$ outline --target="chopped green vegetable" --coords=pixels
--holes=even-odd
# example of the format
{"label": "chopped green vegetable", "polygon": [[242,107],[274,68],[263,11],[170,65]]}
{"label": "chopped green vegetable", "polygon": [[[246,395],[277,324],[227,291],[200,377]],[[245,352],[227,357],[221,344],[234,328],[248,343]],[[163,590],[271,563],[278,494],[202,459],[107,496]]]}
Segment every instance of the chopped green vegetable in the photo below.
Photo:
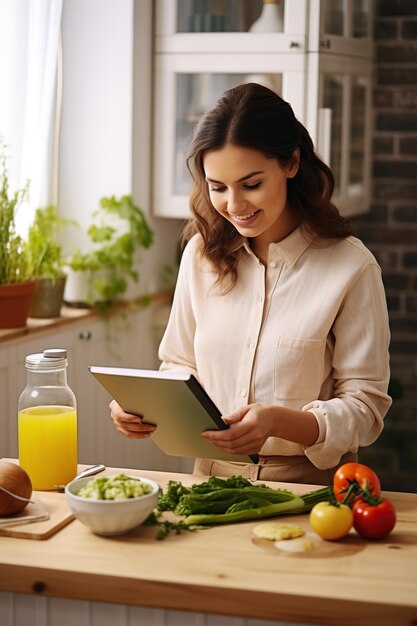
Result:
{"label": "chopped green vegetable", "polygon": [[160,492],[157,508],[159,512],[171,511],[177,515],[186,515],[183,523],[190,526],[237,522],[289,514],[300,514],[308,512],[318,502],[328,499],[328,491],[327,487],[299,496],[286,489],[274,489],[263,484],[255,485],[248,480],[240,476],[234,476],[224,479],[212,476],[206,482],[187,487],[176,481],[169,481],[166,492]]}
{"label": "chopped green vegetable", "polygon": [[156,536],[156,540],[162,540],[171,533],[174,532],[178,535],[185,531],[189,531],[193,532],[204,528],[203,526],[193,525],[186,524],[183,520],[177,521],[173,521],[162,519],[161,514],[153,512],[148,517],[145,521],[143,525],[158,525],[158,530]]}
{"label": "chopped green vegetable", "polygon": [[111,500],[128,499],[142,496],[152,492],[152,487],[148,484],[143,482],[139,479],[133,478],[122,474],[112,477],[97,477],[88,481],[86,485],[80,489],[77,495],[81,497],[102,500]]}

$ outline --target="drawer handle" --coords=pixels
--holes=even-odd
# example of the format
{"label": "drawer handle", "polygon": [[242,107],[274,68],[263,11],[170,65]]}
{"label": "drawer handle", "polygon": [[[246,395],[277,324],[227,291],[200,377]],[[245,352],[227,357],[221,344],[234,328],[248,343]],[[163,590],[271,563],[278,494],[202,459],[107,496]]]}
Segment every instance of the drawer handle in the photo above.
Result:
{"label": "drawer handle", "polygon": [[88,341],[92,338],[92,334],[91,331],[87,330],[84,330],[79,333],[79,339],[83,341]]}

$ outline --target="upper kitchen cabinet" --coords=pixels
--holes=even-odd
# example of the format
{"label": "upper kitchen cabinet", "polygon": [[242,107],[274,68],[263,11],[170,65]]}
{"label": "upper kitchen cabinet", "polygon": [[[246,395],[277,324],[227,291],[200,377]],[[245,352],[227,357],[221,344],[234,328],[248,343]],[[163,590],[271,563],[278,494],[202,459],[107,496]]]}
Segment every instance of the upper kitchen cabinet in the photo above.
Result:
{"label": "upper kitchen cabinet", "polygon": [[373,0],[309,0],[309,25],[306,84],[308,99],[306,107],[306,125],[321,156],[331,166],[335,179],[334,201],[345,215],[352,215],[369,210],[371,193],[370,185],[371,173],[371,108],[373,68]]}
{"label": "upper kitchen cabinet", "polygon": [[313,52],[328,52],[356,57],[372,58],[373,52],[373,0],[309,0],[309,20],[308,51]]}
{"label": "upper kitchen cabinet", "polygon": [[306,125],[319,152],[333,170],[336,182],[335,200],[346,215],[365,211],[369,208],[370,152],[370,116],[372,73],[371,0],[283,0],[276,2],[263,0],[156,0],[155,41],[153,208],[156,216],[185,218],[189,216],[188,200],[190,181],[185,162],[194,127],[200,117],[226,89],[243,82],[259,82],[272,88],[291,104],[298,119]]}

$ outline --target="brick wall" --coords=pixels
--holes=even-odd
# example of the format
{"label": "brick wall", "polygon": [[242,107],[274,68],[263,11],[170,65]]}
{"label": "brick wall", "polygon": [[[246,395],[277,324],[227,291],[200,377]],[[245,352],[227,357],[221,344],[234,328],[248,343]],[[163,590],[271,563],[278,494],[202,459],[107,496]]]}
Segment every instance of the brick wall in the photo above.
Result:
{"label": "brick wall", "polygon": [[388,303],[392,336],[391,347],[391,391],[394,401],[386,419],[386,428],[376,443],[361,452],[360,460],[371,465],[380,474],[384,489],[417,492],[417,0],[376,0],[375,33],[375,68],[373,158],[373,202],[369,214],[353,218],[352,224],[357,234],[373,252],[381,265]]}

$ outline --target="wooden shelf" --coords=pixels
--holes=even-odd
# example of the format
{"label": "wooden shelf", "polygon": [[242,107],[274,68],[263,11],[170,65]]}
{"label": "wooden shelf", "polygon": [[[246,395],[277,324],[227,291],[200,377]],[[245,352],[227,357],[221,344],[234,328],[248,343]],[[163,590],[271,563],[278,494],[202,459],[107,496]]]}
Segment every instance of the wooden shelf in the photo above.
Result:
{"label": "wooden shelf", "polygon": [[62,327],[75,324],[90,318],[108,317],[126,312],[126,310],[140,308],[146,306],[145,299],[146,297],[146,303],[154,304],[158,303],[163,304],[172,301],[172,289],[158,291],[153,294],[129,301],[120,301],[114,304],[103,314],[95,308],[77,308],[63,305],[60,317],[43,319],[39,318],[29,318],[25,327],[14,328],[10,329],[0,329],[0,345],[28,338],[27,336],[53,332]]}

